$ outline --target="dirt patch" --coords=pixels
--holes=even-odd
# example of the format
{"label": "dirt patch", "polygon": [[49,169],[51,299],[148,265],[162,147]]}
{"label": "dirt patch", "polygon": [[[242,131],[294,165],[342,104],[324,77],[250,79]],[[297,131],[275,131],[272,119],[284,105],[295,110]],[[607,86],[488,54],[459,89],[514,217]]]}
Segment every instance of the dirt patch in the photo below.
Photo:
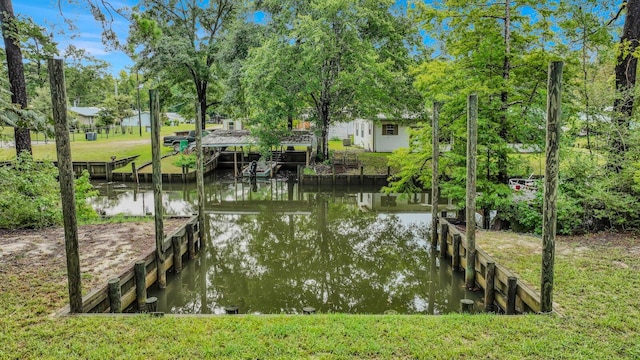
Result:
{"label": "dirt patch", "polygon": [[[106,282],[109,278],[119,274],[132,266],[135,261],[155,248],[155,226],[153,221],[139,222],[112,224],[85,225],[78,228],[78,236],[83,288],[86,292]],[[66,259],[64,231],[61,227],[35,230],[8,230],[0,229],[0,271],[9,274],[18,274],[22,276],[44,270],[53,273],[64,274],[60,281],[66,281]],[[187,222],[186,218],[165,219],[164,226],[165,235],[174,231]]]}
{"label": "dirt patch", "polygon": [[578,244],[582,246],[609,246],[629,248],[640,245],[640,234],[627,232],[628,233],[608,232],[600,232],[600,233],[580,235],[581,236],[562,236],[558,238],[563,242]]}

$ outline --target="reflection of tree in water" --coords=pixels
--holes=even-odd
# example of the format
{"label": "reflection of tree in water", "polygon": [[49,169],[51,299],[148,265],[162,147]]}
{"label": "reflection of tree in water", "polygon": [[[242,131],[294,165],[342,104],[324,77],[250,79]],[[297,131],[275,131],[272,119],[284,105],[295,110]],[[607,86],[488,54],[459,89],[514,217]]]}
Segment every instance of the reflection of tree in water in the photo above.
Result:
{"label": "reflection of tree in water", "polygon": [[205,301],[220,306],[235,304],[244,312],[276,313],[283,312],[299,312],[303,306],[310,305],[323,312],[381,313],[387,310],[395,310],[401,313],[426,312],[428,290],[427,279],[429,264],[427,253],[417,240],[415,226],[404,225],[397,216],[362,212],[354,207],[332,202],[320,194],[312,198],[312,215],[290,215],[273,212],[266,208],[257,215],[233,216],[213,215],[213,246],[208,249],[210,266],[208,277],[207,299],[191,299],[201,303]]}

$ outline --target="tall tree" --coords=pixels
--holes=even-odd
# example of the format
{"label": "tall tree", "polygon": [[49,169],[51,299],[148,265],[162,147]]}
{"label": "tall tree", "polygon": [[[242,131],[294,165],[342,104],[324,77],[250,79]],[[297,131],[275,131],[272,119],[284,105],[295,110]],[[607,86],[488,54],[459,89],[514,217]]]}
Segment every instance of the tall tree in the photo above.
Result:
{"label": "tall tree", "polygon": [[[0,20],[2,24],[2,31],[4,40],[8,74],[10,85],[12,103],[18,105],[20,109],[27,109],[27,93],[22,55],[19,40],[17,36],[18,30],[11,0],[0,0]],[[30,131],[25,122],[21,120],[14,129],[14,136],[16,152],[18,154],[24,150],[32,154],[31,144]]]}
{"label": "tall tree", "polygon": [[[552,35],[550,28],[551,11],[546,4],[528,0],[481,3],[443,0],[418,6],[417,18],[428,36],[436,41],[442,47],[439,57],[423,64],[418,70],[418,85],[426,96],[444,100],[443,118],[458,118],[464,111],[465,96],[472,92],[478,92],[481,114],[481,132],[486,138],[479,138],[479,144],[487,144],[485,155],[492,164],[489,175],[493,180],[504,184],[508,183],[510,162],[508,144],[516,142],[541,142],[544,133],[538,130],[541,124],[541,112],[544,107],[543,86],[545,82],[547,61],[552,57],[547,48]],[[459,127],[457,132],[464,141],[463,127]],[[483,121],[487,131],[482,131]]]}
{"label": "tall tree", "polygon": [[574,82],[567,83],[569,91],[564,98],[570,100],[573,107],[567,106],[565,113],[570,116],[573,109],[579,114],[575,117],[579,121],[573,124],[575,129],[586,134],[587,147],[592,157],[596,145],[594,137],[603,114],[611,113],[606,110],[612,106],[614,91],[608,78],[613,78],[614,56],[611,56],[613,47],[613,27],[608,24],[613,15],[601,10],[605,8],[614,8],[616,0],[577,0],[562,2],[558,11],[559,23],[567,43],[557,45],[563,48],[563,52],[573,54],[574,59],[580,63],[580,76],[575,78],[575,91],[571,91]]}
{"label": "tall tree", "polygon": [[[132,29],[129,39],[129,50],[135,54],[138,67],[157,77],[179,81],[190,79],[194,87],[201,114],[205,116],[209,107],[219,104],[218,94],[211,93],[216,90],[212,83],[216,81],[219,70],[218,54],[221,42],[229,26],[235,19],[242,6],[240,2],[229,0],[215,0],[204,3],[196,0],[179,1],[171,0],[143,0],[134,8]],[[206,123],[200,119],[203,129]],[[211,101],[212,94],[217,98]]]}
{"label": "tall tree", "polygon": [[640,41],[640,0],[628,0],[622,3],[624,8],[626,4],[626,16],[620,42],[615,70],[617,96],[614,101],[615,122],[620,133],[612,137],[613,160],[611,165],[620,171],[622,165],[621,161],[628,148],[627,139],[630,121],[633,112],[635,101],[635,89],[638,61],[637,49]]}
{"label": "tall tree", "polygon": [[[269,56],[269,48],[281,55],[268,66],[279,68],[282,73],[279,81],[288,81],[276,87],[253,88],[249,91],[278,91],[299,97],[311,110],[311,118],[315,120],[320,136],[318,155],[322,160],[328,158],[328,126],[334,121],[344,121],[357,116],[373,117],[379,113],[399,116],[408,112],[415,112],[418,97],[414,95],[410,86],[411,80],[406,71],[411,61],[409,54],[410,47],[416,44],[413,29],[402,12],[393,10],[394,1],[317,0],[305,1],[290,0],[286,1],[267,0],[259,3],[260,9],[271,15],[269,42],[265,42],[264,48],[252,54],[257,57]],[[264,70],[251,72],[257,75],[268,72]],[[288,107],[299,107],[293,102],[289,101]],[[257,78],[248,82],[257,84]],[[283,115],[291,112],[285,109]]]}

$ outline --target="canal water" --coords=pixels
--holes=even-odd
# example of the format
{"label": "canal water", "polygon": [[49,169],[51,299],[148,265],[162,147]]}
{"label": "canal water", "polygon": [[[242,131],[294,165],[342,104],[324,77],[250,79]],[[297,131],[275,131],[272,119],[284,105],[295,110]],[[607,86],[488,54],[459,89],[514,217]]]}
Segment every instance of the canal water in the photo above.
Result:
{"label": "canal water", "polygon": [[[207,178],[205,190],[207,218],[205,245],[196,260],[186,262],[181,274],[168,274],[167,288],[163,290],[151,288],[149,295],[159,298],[158,311],[181,314],[225,314],[225,307],[237,307],[240,313],[262,314],[301,313],[304,307],[312,307],[320,313],[383,314],[440,314],[460,311],[460,299],[469,298],[475,301],[477,310],[481,309],[482,293],[465,291],[463,274],[452,271],[449,261],[441,261],[426,241],[431,219],[428,194],[401,195],[381,193],[378,188],[298,188],[297,184],[277,180],[253,183]],[[125,214],[140,215],[153,213],[153,191],[150,185],[95,183],[101,195],[95,199],[92,205],[107,215]],[[190,215],[196,211],[197,191],[194,184],[164,184],[163,204],[167,215]]]}

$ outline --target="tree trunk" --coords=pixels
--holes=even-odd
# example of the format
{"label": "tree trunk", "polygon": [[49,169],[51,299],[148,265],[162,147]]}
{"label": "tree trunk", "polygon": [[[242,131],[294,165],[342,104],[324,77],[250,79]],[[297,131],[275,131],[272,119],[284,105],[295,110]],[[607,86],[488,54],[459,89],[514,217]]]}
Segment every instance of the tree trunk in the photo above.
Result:
{"label": "tree trunk", "polygon": [[206,127],[207,107],[208,109],[207,100],[207,82],[193,78],[196,85],[197,92],[198,102],[200,108],[200,112],[202,119],[201,124],[201,128],[203,131]]}
{"label": "tree trunk", "polygon": [[640,36],[640,0],[627,0],[627,13],[620,42],[620,47],[615,69],[616,81],[616,89],[617,95],[614,101],[615,123],[619,131],[612,136],[612,157],[610,160],[610,165],[617,170],[621,169],[621,161],[627,149],[626,141],[625,140],[633,110],[634,102],[634,91],[636,79],[637,64],[638,60],[634,53],[638,45],[638,40]]}
{"label": "tree trunk", "polygon": [[[500,136],[505,142],[509,142],[509,126],[507,116],[508,106],[509,108],[508,97],[509,93],[507,88],[510,75],[510,70],[511,66],[510,61],[510,42],[511,34],[510,27],[511,23],[510,18],[510,2],[506,0],[505,11],[505,19],[504,37],[505,49],[503,63],[503,88],[501,92],[501,104],[500,127]],[[506,147],[503,147],[498,150],[498,181],[504,184],[508,184],[508,156]]]}
{"label": "tree trunk", "polygon": [[[12,103],[17,104],[23,109],[27,107],[27,94],[21,50],[19,46],[19,42],[11,36],[7,24],[15,19],[11,0],[0,0],[0,20],[2,23],[2,29],[4,40]],[[32,154],[30,132],[29,128],[17,127],[14,130],[16,155],[25,150]]]}

